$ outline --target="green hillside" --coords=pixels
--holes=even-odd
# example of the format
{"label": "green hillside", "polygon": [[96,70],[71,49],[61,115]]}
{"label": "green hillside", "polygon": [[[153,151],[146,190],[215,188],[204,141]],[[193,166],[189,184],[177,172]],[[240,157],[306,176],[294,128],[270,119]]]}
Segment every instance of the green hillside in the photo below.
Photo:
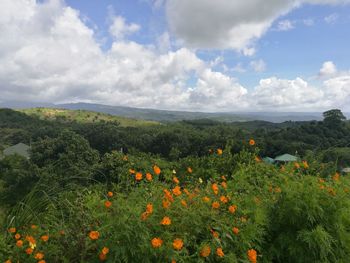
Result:
{"label": "green hillside", "polygon": [[19,111],[31,116],[39,117],[40,119],[47,120],[52,120],[64,122],[73,122],[75,121],[79,123],[87,123],[110,122],[117,122],[123,127],[135,127],[144,126],[157,125],[160,123],[153,121],[139,120],[117,116],[115,116],[108,114],[83,110],[72,110],[53,108],[31,108],[29,109],[23,109],[19,110]]}

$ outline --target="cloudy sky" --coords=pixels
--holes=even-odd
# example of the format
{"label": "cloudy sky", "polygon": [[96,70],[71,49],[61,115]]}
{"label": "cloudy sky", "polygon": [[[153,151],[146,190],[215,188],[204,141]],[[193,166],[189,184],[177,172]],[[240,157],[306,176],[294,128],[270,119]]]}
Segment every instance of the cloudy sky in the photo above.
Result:
{"label": "cloudy sky", "polygon": [[350,0],[144,0],[0,0],[0,101],[19,101],[65,103],[70,102],[88,102],[117,105],[164,109],[208,111],[321,111],[335,107],[350,112]]}

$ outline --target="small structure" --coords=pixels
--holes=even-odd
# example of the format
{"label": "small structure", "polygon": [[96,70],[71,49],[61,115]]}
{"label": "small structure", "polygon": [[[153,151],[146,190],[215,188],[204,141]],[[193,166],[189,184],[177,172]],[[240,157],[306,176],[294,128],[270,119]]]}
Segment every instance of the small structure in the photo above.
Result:
{"label": "small structure", "polygon": [[282,154],[284,155],[277,156],[274,160],[277,162],[294,162],[298,161],[298,157],[288,154]]}
{"label": "small structure", "polygon": [[29,159],[30,157],[29,150],[30,148],[31,147],[23,143],[18,143],[18,144],[11,146],[7,148],[3,151],[3,156],[7,156],[16,154],[26,158]]}
{"label": "small structure", "polygon": [[270,157],[266,157],[262,158],[263,161],[268,164],[272,164],[276,161],[272,158]]}
{"label": "small structure", "polygon": [[347,168],[344,168],[340,171],[343,173],[350,173],[350,167],[345,167]]}

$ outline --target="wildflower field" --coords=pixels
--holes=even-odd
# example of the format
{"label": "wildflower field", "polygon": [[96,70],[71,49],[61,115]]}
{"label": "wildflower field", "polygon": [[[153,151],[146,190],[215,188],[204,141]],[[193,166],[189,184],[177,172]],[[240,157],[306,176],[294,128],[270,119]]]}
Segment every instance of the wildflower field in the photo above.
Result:
{"label": "wildflower field", "polygon": [[6,229],[0,240],[0,256],[3,262],[145,262],[287,262],[349,262],[350,250],[350,180],[335,173],[326,173],[319,163],[307,161],[280,166],[269,165],[261,162],[254,140],[250,140],[244,150],[237,154],[232,155],[229,148],[212,150],[207,155],[200,158],[187,157],[176,163],[150,157],[129,155],[113,152],[107,155],[103,167],[99,167],[101,174],[107,178],[103,184],[95,180],[78,184],[74,183],[57,184],[50,188],[45,180],[39,180],[34,189],[23,201],[10,210],[5,221]]}

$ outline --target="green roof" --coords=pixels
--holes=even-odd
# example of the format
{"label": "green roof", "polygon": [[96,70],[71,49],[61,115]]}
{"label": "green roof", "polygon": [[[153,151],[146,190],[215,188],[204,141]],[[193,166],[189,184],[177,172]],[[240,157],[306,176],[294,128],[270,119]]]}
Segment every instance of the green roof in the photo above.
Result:
{"label": "green roof", "polygon": [[277,156],[274,160],[276,161],[289,162],[293,162],[298,160],[298,157],[288,154],[282,154],[284,155]]}
{"label": "green roof", "polygon": [[269,163],[270,164],[274,163],[275,160],[273,158],[269,157],[265,157],[261,159],[266,163]]}
{"label": "green roof", "polygon": [[27,145],[22,143],[18,143],[20,144],[17,144],[7,148],[3,151],[3,155],[5,156],[14,155],[12,154],[17,154],[26,158],[28,158],[30,157],[29,152],[30,146]]}

